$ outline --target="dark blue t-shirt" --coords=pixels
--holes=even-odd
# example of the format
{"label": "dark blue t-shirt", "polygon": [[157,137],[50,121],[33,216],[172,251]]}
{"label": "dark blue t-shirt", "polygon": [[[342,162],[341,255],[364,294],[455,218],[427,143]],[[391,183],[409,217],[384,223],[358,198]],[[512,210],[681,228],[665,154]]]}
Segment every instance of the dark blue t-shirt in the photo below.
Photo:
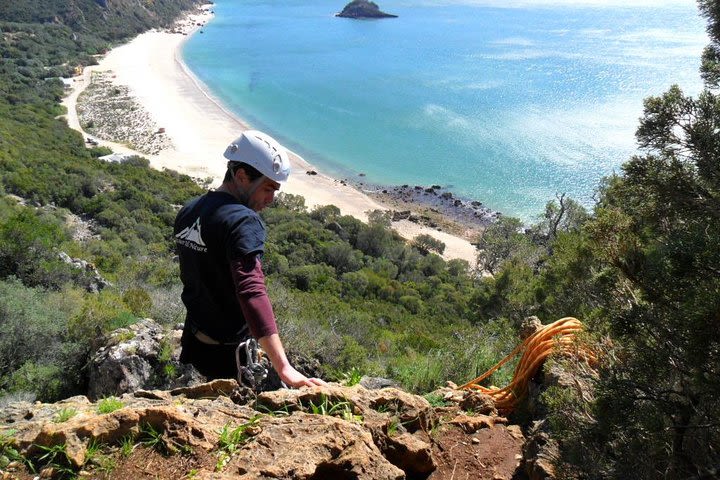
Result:
{"label": "dark blue t-shirt", "polygon": [[260,255],[264,252],[265,226],[256,212],[239,203],[232,195],[222,192],[210,192],[193,200],[180,210],[175,220],[174,235],[180,262],[181,276],[183,284],[182,300],[187,309],[187,323],[220,342],[232,342],[247,336],[248,329],[236,296],[231,271],[231,261],[250,255]]}

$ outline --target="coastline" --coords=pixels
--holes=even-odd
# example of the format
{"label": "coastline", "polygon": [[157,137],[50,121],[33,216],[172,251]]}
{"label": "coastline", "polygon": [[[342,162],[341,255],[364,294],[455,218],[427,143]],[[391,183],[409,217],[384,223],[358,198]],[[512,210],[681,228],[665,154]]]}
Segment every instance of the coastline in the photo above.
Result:
{"label": "coastline", "polygon": [[[211,185],[218,186],[225,170],[225,162],[221,155],[229,142],[251,126],[226,108],[189,69],[182,60],[182,47],[190,36],[197,33],[212,16],[211,5],[205,5],[200,12],[191,13],[182,19],[169,31],[153,30],[142,34],[125,44],[114,48],[94,66],[86,68],[81,76],[75,78],[71,91],[62,103],[68,108],[68,124],[89,139],[122,154],[138,154],[148,158],[153,167],[172,169],[199,179],[212,179]],[[141,153],[127,146],[107,141],[83,131],[76,110],[78,96],[89,84],[93,72],[107,72],[113,84],[127,88],[135,101],[144,109],[152,124],[159,127],[158,131],[167,136],[172,146],[155,154]],[[387,210],[412,210],[420,216],[426,216],[414,202],[404,202],[400,195],[393,199],[389,194],[364,193],[359,185],[330,177],[294,152],[290,152],[293,173],[281,191],[303,196],[307,207],[332,204],[338,207],[342,213],[367,221],[367,211],[378,209]],[[476,250],[467,239],[476,233],[459,227],[460,221],[437,212],[439,221],[419,222],[407,218],[394,220],[392,227],[401,235],[409,240],[420,234],[429,234],[446,244],[444,259],[460,258],[468,261],[471,266],[475,264]]]}

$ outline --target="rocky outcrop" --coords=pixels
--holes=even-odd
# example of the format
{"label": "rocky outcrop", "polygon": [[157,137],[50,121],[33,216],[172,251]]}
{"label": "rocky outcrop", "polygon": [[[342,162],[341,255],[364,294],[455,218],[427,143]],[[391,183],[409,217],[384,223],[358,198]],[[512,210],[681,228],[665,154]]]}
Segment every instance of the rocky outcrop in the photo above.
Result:
{"label": "rocky outcrop", "polygon": [[[523,437],[517,426],[506,426],[502,417],[482,416],[459,411],[459,403],[485,405],[477,394],[446,389],[448,406],[434,407],[424,398],[393,388],[369,390],[359,385],[348,387],[337,385],[260,393],[247,403],[238,403],[240,388],[235,380],[217,380],[212,382],[169,390],[142,390],[116,397],[114,411],[100,413],[106,400],[92,402],[82,395],[53,404],[17,402],[4,406],[0,413],[0,438],[27,458],[39,459],[45,452],[62,450],[64,465],[35,463],[41,478],[50,478],[58,466],[69,469],[79,477],[121,479],[149,474],[148,465],[153,462],[152,477],[164,480],[177,478],[216,479],[394,479],[512,478],[516,471]],[[113,456],[114,471],[97,471],[97,448],[106,456]],[[0,477],[21,473],[22,463],[0,465]],[[462,425],[477,424],[477,430],[470,434],[456,422],[446,421],[446,417],[460,418]],[[167,464],[177,468],[179,462],[185,470],[164,470]],[[120,453],[121,445],[131,445],[124,455]]]}
{"label": "rocky outcrop", "polygon": [[346,478],[376,480],[399,480],[405,478],[403,471],[393,465],[383,457],[373,442],[372,436],[358,424],[330,416],[296,413],[290,416],[269,419],[258,434],[225,469],[227,473],[236,475],[237,479],[282,478],[315,479]]}
{"label": "rocky outcrop", "polygon": [[[141,440],[148,431],[159,432],[154,444],[161,443],[167,453],[197,449],[222,455],[221,432],[229,426],[245,426],[243,439],[221,465],[222,474],[218,476],[216,463],[206,469],[199,469],[196,478],[286,478],[309,479],[332,478],[381,479],[395,480],[430,473],[434,468],[430,443],[409,431],[396,432],[387,426],[393,421],[419,431],[431,422],[432,410],[423,398],[392,389],[369,391],[360,386],[350,387],[331,386],[261,393],[254,406],[235,404],[228,395],[228,389],[239,386],[232,380],[220,380],[210,383],[169,391],[142,391],[117,398],[117,410],[103,414],[98,412],[103,401],[92,403],[85,397],[75,397],[56,404],[46,404],[22,402],[8,406],[0,419],[0,434],[6,435],[12,429],[13,445],[30,457],[45,448],[61,445],[72,468],[85,466],[90,444],[116,444],[129,437]],[[74,412],[71,418],[59,420],[59,416],[68,411]]]}
{"label": "rocky outcrop", "polygon": [[[149,463],[148,448],[159,450],[169,463],[176,464],[170,457],[181,452],[186,470],[164,472],[155,478],[166,480],[188,476],[199,479],[262,478],[305,479],[418,479],[437,480],[451,478],[508,479],[512,478],[553,479],[558,450],[543,421],[528,424],[528,440],[518,425],[509,425],[508,419],[499,415],[491,398],[481,392],[460,390],[453,384],[432,393],[427,399],[395,388],[383,388],[389,380],[364,378],[370,389],[358,384],[352,387],[337,385],[256,393],[229,379],[206,382],[192,370],[171,381],[167,373],[174,368],[183,368],[176,362],[180,330],[167,330],[147,318],[130,327],[116,331],[93,358],[91,389],[93,398],[116,396],[94,402],[82,395],[56,403],[5,402],[0,409],[0,440],[34,462],[41,478],[51,478],[59,464],[47,465],[38,460],[48,451],[63,451],[63,465],[82,477],[116,479],[131,478]],[[535,398],[546,385],[577,386],[578,378],[551,364],[530,396]],[[111,474],[98,474],[91,459],[98,446],[120,466]],[[0,479],[22,470],[22,463],[3,462],[0,455]],[[129,442],[140,452],[123,458],[119,453],[120,445]]]}
{"label": "rocky outcrop", "polygon": [[110,282],[103,278],[95,266],[91,263],[81,259],[75,258],[71,258],[66,252],[60,252],[58,255],[63,262],[78,270],[87,274],[86,289],[92,293],[97,293],[106,287],[111,286]]}
{"label": "rocky outcrop", "polygon": [[341,12],[335,16],[339,17],[360,19],[389,18],[397,18],[397,15],[389,14],[381,11],[376,3],[366,0],[353,0],[345,6]]}
{"label": "rocky outcrop", "polygon": [[190,366],[178,363],[180,330],[166,330],[151,319],[143,319],[136,324],[114,331],[101,348],[90,358],[88,396],[92,399],[150,389],[170,389],[204,382],[205,378]]}
{"label": "rocky outcrop", "polygon": [[[551,387],[568,390],[581,397],[589,404],[593,396],[593,379],[597,377],[597,372],[580,362],[575,362],[569,358],[564,361],[553,362],[545,365],[542,370],[530,384],[524,413],[532,419],[527,427],[527,440],[523,447],[522,467],[529,480],[551,480],[556,478],[556,467],[560,459],[560,446],[557,440],[552,436],[548,416],[549,410],[543,395]],[[534,317],[530,317],[524,322],[523,330],[531,331],[535,325]],[[584,412],[564,412],[571,417],[563,421],[579,420]]]}
{"label": "rocky outcrop", "polygon": [[320,389],[282,390],[262,393],[258,395],[255,408],[261,411],[293,412],[306,410],[315,411],[321,410],[338,412],[345,418],[361,423],[371,435],[376,446],[391,463],[400,468],[409,476],[427,475],[436,468],[432,457],[430,440],[427,434],[434,426],[437,420],[429,403],[423,398],[392,388],[369,390],[359,385],[354,387],[330,386]]}

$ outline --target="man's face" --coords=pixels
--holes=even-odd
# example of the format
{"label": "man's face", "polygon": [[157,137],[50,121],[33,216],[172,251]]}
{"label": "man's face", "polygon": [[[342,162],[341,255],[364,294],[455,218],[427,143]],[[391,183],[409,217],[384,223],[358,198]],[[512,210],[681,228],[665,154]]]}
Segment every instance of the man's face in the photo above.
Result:
{"label": "man's face", "polygon": [[248,207],[257,212],[262,210],[273,202],[275,194],[280,189],[280,184],[265,177],[259,187],[253,192],[248,201]]}

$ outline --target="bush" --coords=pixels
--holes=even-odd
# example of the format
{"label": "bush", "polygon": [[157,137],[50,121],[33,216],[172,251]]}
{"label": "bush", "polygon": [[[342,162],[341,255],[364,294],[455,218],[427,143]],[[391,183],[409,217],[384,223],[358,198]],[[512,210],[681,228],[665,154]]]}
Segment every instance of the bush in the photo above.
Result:
{"label": "bush", "polygon": [[7,391],[14,392],[31,392],[39,399],[46,401],[52,401],[64,398],[64,395],[68,393],[68,387],[63,379],[65,373],[62,366],[55,364],[36,364],[30,360],[22,365],[19,369],[13,372],[7,382]]}
{"label": "bush", "polygon": [[432,251],[440,255],[444,253],[446,246],[443,242],[427,234],[422,234],[415,237],[411,245],[424,255],[426,255]]}
{"label": "bush", "polygon": [[124,293],[122,298],[124,303],[130,310],[132,314],[138,317],[146,317],[152,308],[152,300],[147,291],[142,288],[131,288]]}
{"label": "bush", "polygon": [[0,337],[0,393],[23,391],[34,392],[42,401],[53,401],[73,393],[82,383],[80,371],[85,362],[86,344],[69,334],[67,318],[80,308],[82,297],[75,292],[49,293],[41,289],[25,287],[16,278],[0,282],[0,323],[3,331]]}
{"label": "bush", "polygon": [[367,275],[362,272],[349,272],[343,274],[341,278],[341,287],[343,296],[351,297],[365,297],[369,283]]}
{"label": "bush", "polygon": [[334,292],[339,291],[340,284],[335,278],[335,272],[333,268],[327,265],[321,264],[317,265],[307,265],[291,269],[288,274],[295,287],[304,291],[315,291]]}
{"label": "bush", "polygon": [[65,264],[59,259],[56,246],[67,240],[67,236],[56,219],[40,216],[30,208],[24,207],[16,207],[13,213],[4,220],[0,221],[0,278],[6,278],[11,275],[19,277],[23,282],[31,286],[42,286],[48,288],[57,288],[74,277],[78,277],[71,267]]}

